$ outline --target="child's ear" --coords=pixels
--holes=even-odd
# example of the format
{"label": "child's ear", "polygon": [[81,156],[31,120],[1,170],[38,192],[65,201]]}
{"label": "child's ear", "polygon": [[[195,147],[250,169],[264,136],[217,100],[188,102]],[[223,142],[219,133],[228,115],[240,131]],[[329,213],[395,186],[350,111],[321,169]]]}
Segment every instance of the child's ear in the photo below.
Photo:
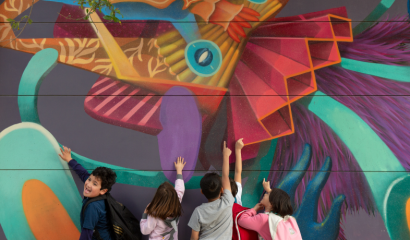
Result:
{"label": "child's ear", "polygon": [[103,194],[107,193],[108,189],[101,189],[100,191],[100,195],[105,195]]}
{"label": "child's ear", "polygon": [[202,189],[200,190],[201,192],[201,194],[203,194]]}

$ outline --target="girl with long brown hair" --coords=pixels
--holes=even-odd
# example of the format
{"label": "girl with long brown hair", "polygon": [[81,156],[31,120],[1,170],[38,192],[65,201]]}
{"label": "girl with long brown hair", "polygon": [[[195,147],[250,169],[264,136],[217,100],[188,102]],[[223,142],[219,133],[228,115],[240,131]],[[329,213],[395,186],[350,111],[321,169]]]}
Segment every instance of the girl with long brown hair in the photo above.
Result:
{"label": "girl with long brown hair", "polygon": [[179,221],[179,218],[182,214],[182,208],[181,203],[185,188],[182,173],[182,171],[186,163],[180,156],[174,164],[177,174],[175,185],[175,189],[169,182],[165,182],[159,186],[153,199],[150,204],[146,208],[142,218],[140,224],[142,234],[149,235],[150,240],[164,239],[173,240],[178,240],[178,230],[177,226]]}

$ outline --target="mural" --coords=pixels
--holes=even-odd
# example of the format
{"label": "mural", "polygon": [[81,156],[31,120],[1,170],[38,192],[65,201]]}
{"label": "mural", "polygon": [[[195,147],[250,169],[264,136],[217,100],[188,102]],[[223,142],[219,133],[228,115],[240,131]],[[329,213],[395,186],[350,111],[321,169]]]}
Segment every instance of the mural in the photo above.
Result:
{"label": "mural", "polygon": [[[276,17],[287,6],[288,0],[221,0],[111,1],[122,13],[122,24],[105,21],[106,9],[91,15],[90,21],[80,20],[87,13],[69,0],[54,0],[62,5],[53,27],[53,38],[21,38],[6,20],[17,18],[38,0],[4,0],[0,6],[0,46],[4,49],[32,54],[31,60],[24,67],[17,91],[6,95],[15,95],[21,121],[0,130],[0,183],[13,182],[0,187],[1,197],[0,223],[6,239],[78,239],[81,196],[67,164],[58,158],[60,139],[42,124],[38,108],[39,89],[45,79],[59,63],[99,75],[90,89],[83,83],[87,96],[75,96],[83,101],[83,110],[93,121],[139,133],[142,142],[153,136],[157,139],[159,161],[156,170],[128,168],[115,161],[103,162],[79,152],[73,153],[74,158],[89,170],[102,166],[114,168],[118,176],[117,182],[134,188],[155,189],[165,181],[175,182],[174,159],[182,155],[187,162],[184,178],[188,192],[198,194],[199,182],[205,171],[220,171],[222,165],[221,146],[226,138],[231,149],[237,139],[244,138],[245,146],[242,151],[244,184],[242,200],[245,206],[253,206],[264,192],[261,183],[265,177],[275,186],[288,192],[296,209],[295,215],[304,239],[347,239],[346,217],[359,212],[370,219],[380,216],[390,239],[410,239],[410,216],[409,163],[410,133],[407,126],[410,121],[409,100],[410,27],[407,16],[383,20],[383,16],[395,0],[383,0],[359,23],[354,26],[342,2],[337,8],[322,9],[293,16]],[[187,239],[191,231],[184,225],[180,238]],[[142,167],[153,159],[137,159]],[[204,199],[188,198],[196,200],[192,204],[199,205]],[[6,86],[8,79],[1,78],[0,82]],[[135,205],[147,206],[136,199]]]}

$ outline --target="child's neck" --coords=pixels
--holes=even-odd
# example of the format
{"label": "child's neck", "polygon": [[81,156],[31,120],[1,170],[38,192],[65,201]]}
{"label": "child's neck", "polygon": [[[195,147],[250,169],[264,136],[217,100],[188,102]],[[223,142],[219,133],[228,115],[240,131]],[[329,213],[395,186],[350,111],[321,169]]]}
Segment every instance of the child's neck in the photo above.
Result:
{"label": "child's neck", "polygon": [[272,207],[270,206],[265,206],[265,212],[271,212],[272,211]]}

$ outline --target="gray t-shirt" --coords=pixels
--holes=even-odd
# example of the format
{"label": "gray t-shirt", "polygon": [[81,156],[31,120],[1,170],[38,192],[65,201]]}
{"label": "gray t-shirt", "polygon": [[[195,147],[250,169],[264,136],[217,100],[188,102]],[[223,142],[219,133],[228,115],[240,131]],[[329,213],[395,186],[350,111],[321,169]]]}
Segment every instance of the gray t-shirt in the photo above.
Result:
{"label": "gray t-shirt", "polygon": [[199,232],[199,239],[204,240],[216,240],[218,239],[223,240],[232,239],[232,226],[233,222],[232,217],[232,207],[235,200],[232,194],[229,190],[225,190],[220,199],[214,201],[209,203],[204,203],[196,208],[193,213],[188,224],[193,230]]}

